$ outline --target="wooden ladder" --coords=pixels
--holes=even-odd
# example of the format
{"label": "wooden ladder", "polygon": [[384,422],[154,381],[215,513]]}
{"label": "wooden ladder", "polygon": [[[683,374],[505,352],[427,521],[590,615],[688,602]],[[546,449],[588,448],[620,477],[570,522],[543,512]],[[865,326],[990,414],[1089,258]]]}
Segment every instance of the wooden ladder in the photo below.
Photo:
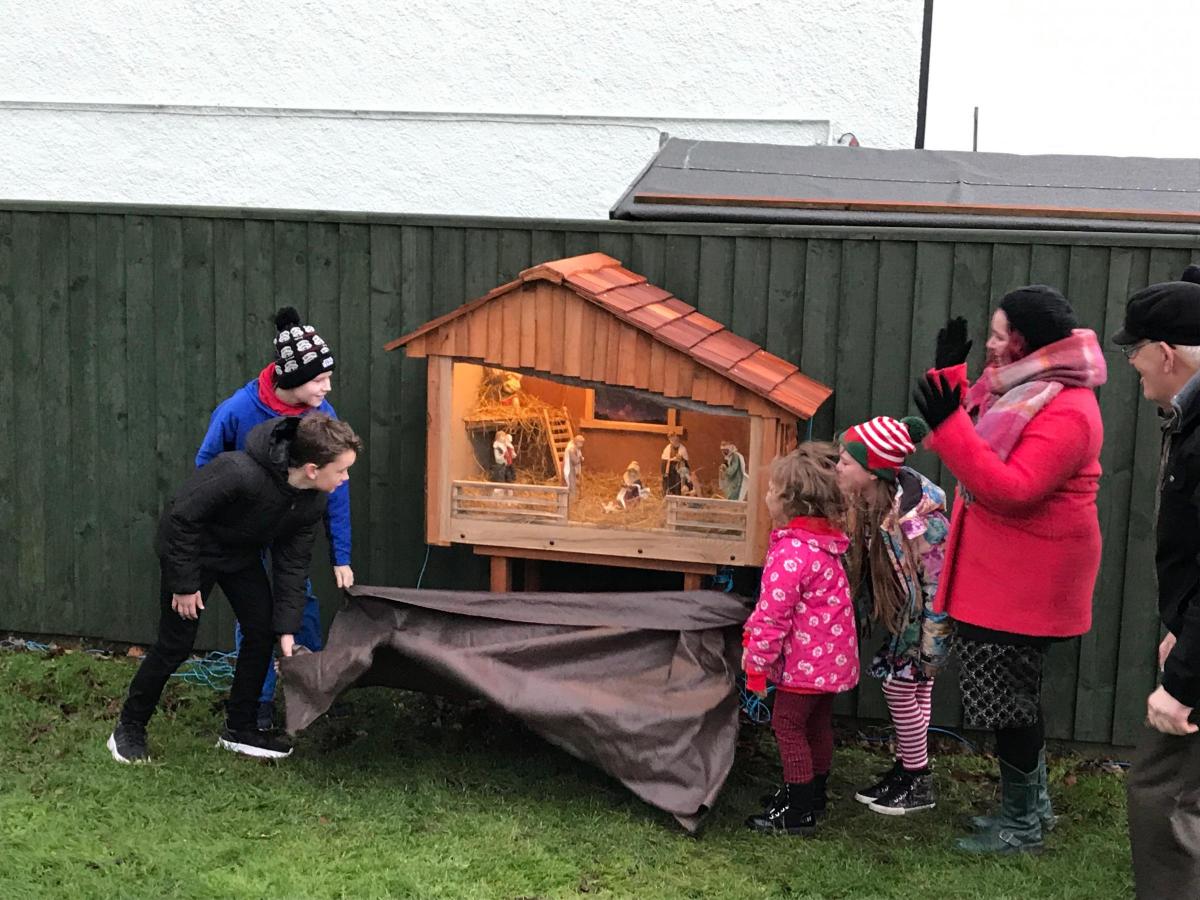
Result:
{"label": "wooden ladder", "polygon": [[551,453],[557,475],[560,483],[563,477],[563,456],[564,452],[575,436],[570,418],[565,407],[561,407],[553,411],[549,408],[543,408],[542,414]]}

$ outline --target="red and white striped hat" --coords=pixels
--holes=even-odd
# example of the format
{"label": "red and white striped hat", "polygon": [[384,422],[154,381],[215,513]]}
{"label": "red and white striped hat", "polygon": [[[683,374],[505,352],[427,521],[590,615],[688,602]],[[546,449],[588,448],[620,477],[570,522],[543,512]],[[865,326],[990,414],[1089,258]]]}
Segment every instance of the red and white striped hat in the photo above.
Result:
{"label": "red and white striped hat", "polygon": [[929,432],[927,424],[918,417],[907,417],[901,420],[886,416],[879,416],[848,429],[840,437],[841,444],[852,457],[872,473],[891,480],[910,454],[916,449],[916,443],[924,438]]}

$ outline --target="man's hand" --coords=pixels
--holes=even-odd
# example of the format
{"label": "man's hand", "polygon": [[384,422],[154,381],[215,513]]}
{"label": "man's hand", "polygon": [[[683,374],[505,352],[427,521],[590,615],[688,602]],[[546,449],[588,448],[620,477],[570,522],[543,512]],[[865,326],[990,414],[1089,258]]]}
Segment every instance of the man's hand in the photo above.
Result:
{"label": "man's hand", "polygon": [[1166,660],[1174,647],[1176,642],[1176,638],[1174,634],[1168,632],[1160,644],[1158,651],[1158,665],[1160,672],[1164,669]]}
{"label": "man's hand", "polygon": [[280,649],[282,657],[289,657],[293,655],[295,644],[294,634],[283,634],[279,636]]}
{"label": "man's hand", "polygon": [[1188,720],[1194,708],[1184,706],[1160,686],[1157,690],[1150,695],[1147,702],[1147,725],[1165,734],[1184,735],[1197,732],[1200,727]]}
{"label": "man's hand", "polygon": [[200,612],[205,608],[200,591],[198,591],[190,594],[173,594],[171,608],[182,618],[188,620],[197,620]]}
{"label": "man's hand", "polygon": [[339,590],[343,590],[353,586],[354,582],[354,574],[350,565],[334,565],[333,570],[336,586]]}

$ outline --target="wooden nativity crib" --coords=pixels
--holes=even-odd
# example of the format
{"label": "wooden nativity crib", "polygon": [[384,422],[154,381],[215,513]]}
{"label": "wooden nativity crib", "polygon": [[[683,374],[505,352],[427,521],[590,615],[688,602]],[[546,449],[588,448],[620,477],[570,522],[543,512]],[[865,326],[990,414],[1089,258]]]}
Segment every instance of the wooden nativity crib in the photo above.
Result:
{"label": "wooden nativity crib", "polygon": [[[603,254],[593,253],[531,267],[514,280],[386,345],[428,361],[426,537],[432,545],[469,544],[493,559],[493,590],[510,588],[510,559],[586,562],[682,572],[687,587],[698,586],[700,576],[727,565],[758,565],[765,553],[769,522],[763,499],[769,460],[795,445],[798,420],[809,419],[832,391]],[[526,588],[537,578],[527,565]]]}

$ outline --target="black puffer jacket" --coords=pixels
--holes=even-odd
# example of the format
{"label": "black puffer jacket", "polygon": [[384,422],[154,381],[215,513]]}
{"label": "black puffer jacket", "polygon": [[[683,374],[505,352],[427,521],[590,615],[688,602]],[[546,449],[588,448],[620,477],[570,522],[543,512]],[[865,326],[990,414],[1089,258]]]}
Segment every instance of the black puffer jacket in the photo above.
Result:
{"label": "black puffer jacket", "polygon": [[313,542],[327,503],[327,493],[315,490],[297,490],[288,484],[288,453],[299,418],[276,418],[256,426],[248,435],[245,450],[222,453],[206,465],[194,472],[174,496],[160,519],[155,546],[167,585],[173,593],[187,594],[200,590],[201,572],[235,572],[257,562],[265,548],[271,548],[275,632],[279,634],[294,634],[301,625]]}

